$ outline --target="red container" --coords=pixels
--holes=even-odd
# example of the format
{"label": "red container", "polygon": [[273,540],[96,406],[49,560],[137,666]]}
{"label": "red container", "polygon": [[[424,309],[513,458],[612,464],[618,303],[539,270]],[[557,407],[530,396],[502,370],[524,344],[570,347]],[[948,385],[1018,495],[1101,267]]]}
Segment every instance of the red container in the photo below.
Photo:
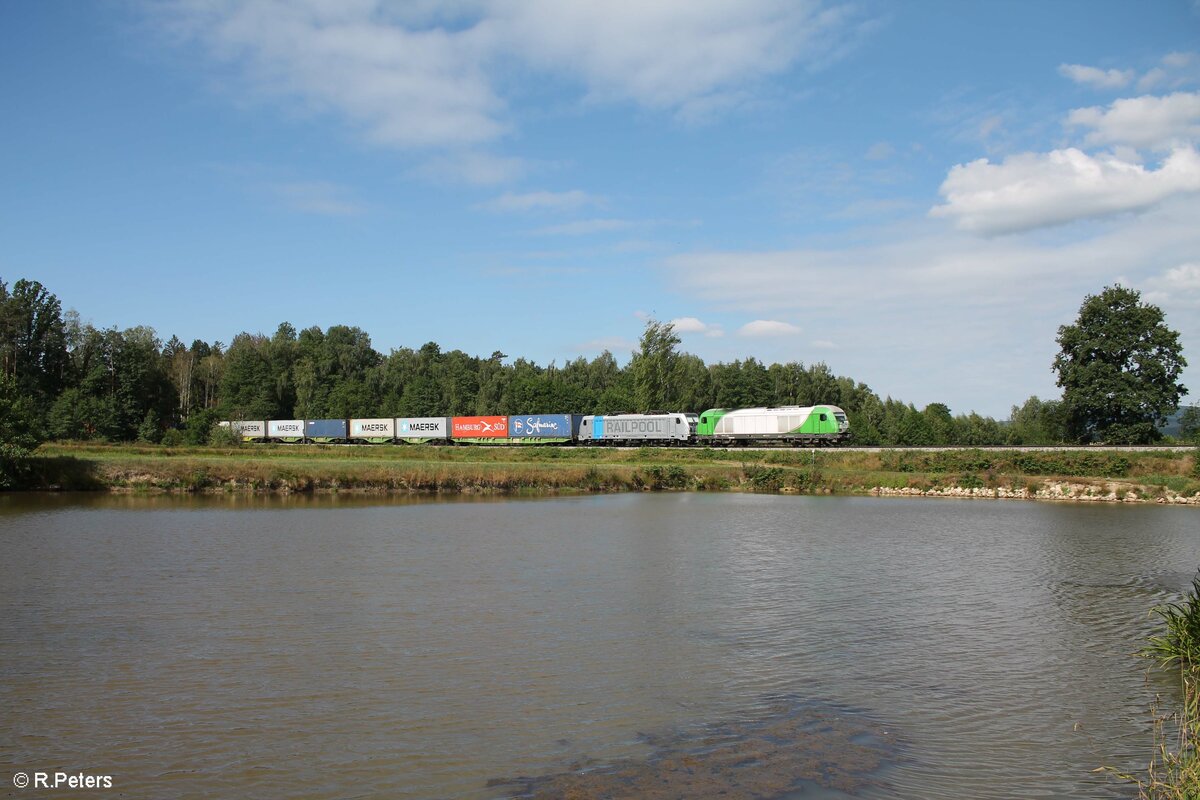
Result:
{"label": "red container", "polygon": [[481,438],[505,438],[509,436],[506,416],[471,416],[469,417],[452,417],[452,438],[458,439]]}

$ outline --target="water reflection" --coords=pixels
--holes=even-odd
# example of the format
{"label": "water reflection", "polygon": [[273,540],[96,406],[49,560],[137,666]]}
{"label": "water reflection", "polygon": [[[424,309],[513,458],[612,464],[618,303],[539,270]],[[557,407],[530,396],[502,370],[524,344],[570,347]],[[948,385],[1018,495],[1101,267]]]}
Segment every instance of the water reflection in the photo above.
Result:
{"label": "water reflection", "polygon": [[[1195,509],[724,495],[628,495],[534,500],[397,500],[368,496],[5,496],[0,503],[0,707],[19,711],[0,717],[0,772],[47,767],[110,773],[129,796],[418,797],[492,798],[502,794],[619,789],[615,781],[685,781],[683,795],[699,790],[705,766],[688,761],[720,725],[743,724],[732,749],[716,749],[706,782],[761,780],[759,796],[786,793],[785,774],[811,776],[806,754],[844,749],[848,759],[822,758],[833,774],[878,776],[854,725],[880,726],[905,741],[905,756],[886,772],[886,783],[801,782],[808,794],[850,792],[865,797],[993,798],[1122,796],[1089,771],[1102,763],[1135,768],[1148,760],[1148,708],[1154,690],[1131,655],[1151,628],[1149,606],[1186,588],[1200,555]],[[827,740],[802,727],[829,710],[855,709]],[[575,764],[594,778],[591,788],[564,782]],[[487,781],[515,775],[526,779],[501,786]]]}

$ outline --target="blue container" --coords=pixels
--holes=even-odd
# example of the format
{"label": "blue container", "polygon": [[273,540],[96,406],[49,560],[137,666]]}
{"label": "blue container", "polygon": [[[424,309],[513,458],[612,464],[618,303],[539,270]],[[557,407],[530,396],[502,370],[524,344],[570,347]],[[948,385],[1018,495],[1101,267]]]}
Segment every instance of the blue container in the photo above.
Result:
{"label": "blue container", "polygon": [[509,437],[514,439],[523,438],[546,438],[571,439],[572,433],[571,416],[562,414],[550,414],[546,415],[509,415]]}
{"label": "blue container", "polygon": [[308,439],[348,439],[348,425],[346,419],[326,419],[324,420],[305,420],[305,434]]}

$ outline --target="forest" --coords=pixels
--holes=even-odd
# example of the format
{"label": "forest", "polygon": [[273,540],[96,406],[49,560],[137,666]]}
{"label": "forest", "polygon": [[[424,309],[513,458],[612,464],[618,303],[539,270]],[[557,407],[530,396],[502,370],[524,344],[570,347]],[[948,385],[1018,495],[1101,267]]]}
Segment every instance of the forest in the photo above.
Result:
{"label": "forest", "polygon": [[32,445],[47,439],[127,441],[205,444],[218,420],[558,413],[609,413],[831,403],[847,411],[855,445],[1029,445],[1062,443],[1070,438],[1062,401],[1032,397],[1014,406],[1009,420],[953,412],[943,403],[931,403],[923,408],[875,393],[867,384],[834,373],[824,362],[763,363],[753,358],[710,364],[679,349],[680,340],[669,323],[648,321],[638,348],[623,366],[612,353],[544,365],[496,351],[485,357],[442,348],[435,342],[379,353],[364,329],[343,325],[297,329],[285,321],[271,334],[239,332],[228,343],[163,339],[148,326],[100,329],[82,321],[76,311],[63,312],[58,297],[35,280],[18,280],[10,287],[0,279],[0,411],[10,440]]}

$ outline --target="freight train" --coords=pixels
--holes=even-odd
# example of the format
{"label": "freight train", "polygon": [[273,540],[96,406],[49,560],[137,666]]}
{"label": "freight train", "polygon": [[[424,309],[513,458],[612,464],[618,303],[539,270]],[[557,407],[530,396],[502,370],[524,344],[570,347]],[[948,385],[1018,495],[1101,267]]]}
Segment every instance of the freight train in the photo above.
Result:
{"label": "freight train", "polygon": [[788,406],[774,408],[710,409],[698,415],[684,412],[601,415],[551,414],[488,416],[231,421],[221,422],[249,442],[306,443],[419,444],[569,444],[581,446],[630,445],[681,446],[703,444],[722,446],[744,446],[752,444],[772,444],[798,446],[827,446],[842,443],[851,435],[845,411],[830,404],[806,407]]}

